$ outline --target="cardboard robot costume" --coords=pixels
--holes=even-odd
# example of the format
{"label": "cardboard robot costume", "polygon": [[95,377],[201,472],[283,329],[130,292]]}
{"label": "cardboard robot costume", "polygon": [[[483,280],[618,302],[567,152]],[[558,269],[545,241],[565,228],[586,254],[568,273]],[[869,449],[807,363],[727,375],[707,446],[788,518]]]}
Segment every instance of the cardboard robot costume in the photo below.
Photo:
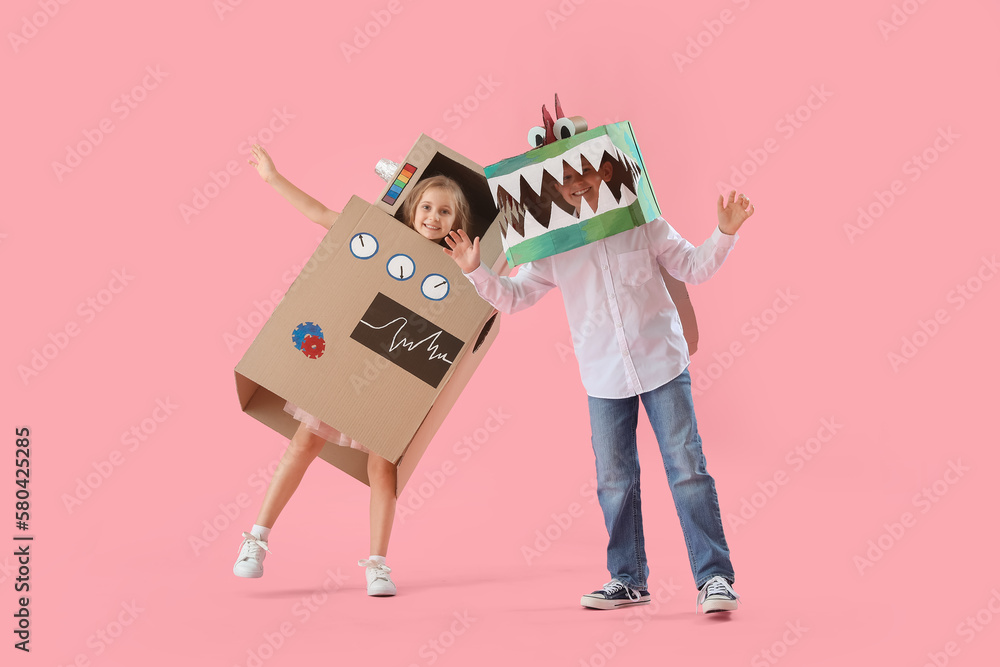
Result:
{"label": "cardboard robot costume", "polygon": [[[234,370],[241,409],[276,431],[290,438],[299,424],[283,409],[287,400],[384,458],[398,464],[397,493],[404,487],[424,451],[498,333],[498,319],[494,309],[481,300],[440,246],[401,223],[401,208],[410,191],[421,179],[442,173],[460,184],[473,212],[469,232],[482,237],[483,259],[498,270],[504,269],[499,225],[482,167],[422,134],[390,179],[375,205],[353,196]],[[366,452],[328,442],[319,457],[367,484]],[[390,167],[382,162],[379,175],[387,174]]]}

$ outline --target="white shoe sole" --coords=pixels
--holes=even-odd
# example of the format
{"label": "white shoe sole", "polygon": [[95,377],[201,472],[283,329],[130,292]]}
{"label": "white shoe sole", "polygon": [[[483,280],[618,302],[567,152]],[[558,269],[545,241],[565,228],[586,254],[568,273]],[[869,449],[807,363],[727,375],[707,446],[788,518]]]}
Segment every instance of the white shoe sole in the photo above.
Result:
{"label": "white shoe sole", "polygon": [[651,599],[648,595],[636,600],[624,599],[626,600],[609,600],[598,596],[588,595],[583,595],[580,603],[583,607],[606,610],[633,606],[648,605]]}
{"label": "white shoe sole", "polygon": [[392,588],[382,586],[378,587],[369,587],[367,593],[369,596],[376,597],[390,597],[396,595],[396,588],[393,586]]}
{"label": "white shoe sole", "polygon": [[734,600],[706,600],[702,605],[702,612],[706,614],[710,613],[735,611],[738,607],[738,601]]}
{"label": "white shoe sole", "polygon": [[260,578],[264,575],[262,570],[253,570],[241,569],[238,565],[234,567],[233,571],[236,576],[243,578]]}

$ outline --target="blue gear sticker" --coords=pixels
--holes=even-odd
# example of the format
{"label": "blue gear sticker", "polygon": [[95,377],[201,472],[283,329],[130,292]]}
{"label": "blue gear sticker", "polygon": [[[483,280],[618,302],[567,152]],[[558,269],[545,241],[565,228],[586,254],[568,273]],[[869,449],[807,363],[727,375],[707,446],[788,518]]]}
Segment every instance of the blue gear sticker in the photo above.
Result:
{"label": "blue gear sticker", "polygon": [[312,322],[305,322],[296,326],[292,334],[292,339],[295,347],[301,351],[303,348],[303,343],[306,336],[314,336],[321,339],[325,339],[320,326]]}

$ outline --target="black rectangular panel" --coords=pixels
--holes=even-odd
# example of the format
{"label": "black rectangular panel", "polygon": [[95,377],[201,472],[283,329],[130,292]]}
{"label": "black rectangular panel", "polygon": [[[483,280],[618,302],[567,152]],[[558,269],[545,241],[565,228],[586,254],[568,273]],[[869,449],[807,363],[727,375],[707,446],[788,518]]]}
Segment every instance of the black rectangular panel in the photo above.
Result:
{"label": "black rectangular panel", "polygon": [[437,387],[462,349],[462,341],[383,294],[378,293],[354,330],[350,337],[384,358],[433,387]]}

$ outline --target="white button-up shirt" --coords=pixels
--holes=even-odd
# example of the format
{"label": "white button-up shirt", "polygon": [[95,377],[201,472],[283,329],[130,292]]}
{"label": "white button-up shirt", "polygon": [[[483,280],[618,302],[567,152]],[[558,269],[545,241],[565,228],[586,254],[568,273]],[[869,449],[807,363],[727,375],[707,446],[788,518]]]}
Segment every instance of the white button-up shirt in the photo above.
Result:
{"label": "white button-up shirt", "polygon": [[739,235],[724,235],[717,227],[706,241],[696,248],[661,218],[578,248],[522,265],[513,278],[498,277],[484,264],[467,275],[482,298],[504,313],[513,313],[533,305],[555,286],[560,287],[584,387],[589,395],[601,398],[624,398],[651,391],[678,377],[690,362],[679,315],[655,263],[661,264],[673,277],[693,285],[708,279],[720,268]]}

